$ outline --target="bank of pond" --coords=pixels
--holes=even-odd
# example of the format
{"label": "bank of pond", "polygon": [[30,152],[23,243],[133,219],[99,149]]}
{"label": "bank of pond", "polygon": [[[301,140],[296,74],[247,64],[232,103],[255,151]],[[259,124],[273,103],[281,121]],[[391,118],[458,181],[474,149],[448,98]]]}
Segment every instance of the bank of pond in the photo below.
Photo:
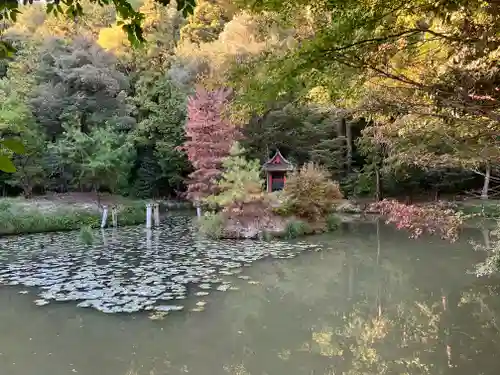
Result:
{"label": "bank of pond", "polygon": [[[73,202],[69,203],[59,199],[41,199],[7,198],[0,199],[0,235],[6,235],[53,232],[79,230],[83,228],[101,228],[104,205],[93,202]],[[149,201],[120,198],[108,204],[109,212],[105,226],[112,226],[111,210],[115,211],[117,216],[117,226],[129,226],[142,224],[146,223],[146,207]],[[174,211],[174,212],[192,210],[192,206],[189,202],[177,201],[158,201],[161,212]]]}

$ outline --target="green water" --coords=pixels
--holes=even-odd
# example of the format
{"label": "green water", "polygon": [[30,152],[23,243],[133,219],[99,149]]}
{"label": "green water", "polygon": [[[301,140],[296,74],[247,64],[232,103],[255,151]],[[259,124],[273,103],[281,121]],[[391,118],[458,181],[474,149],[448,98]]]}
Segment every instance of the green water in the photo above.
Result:
{"label": "green water", "polygon": [[[138,375],[166,374],[222,375],[226,374],[279,375],[344,374],[348,375],[409,374],[491,375],[500,373],[500,363],[494,358],[499,351],[500,284],[497,279],[479,279],[467,272],[484,256],[471,250],[469,238],[482,239],[480,231],[468,231],[459,243],[450,245],[438,239],[409,240],[405,234],[382,225],[366,224],[348,228],[334,235],[307,238],[308,242],[319,246],[312,251],[307,251],[292,259],[262,259],[245,268],[244,272],[252,281],[235,279],[233,283],[238,289],[195,298],[189,293],[185,306],[192,307],[201,300],[207,303],[203,312],[194,312],[189,309],[169,314],[162,320],[151,320],[148,312],[129,314],[107,314],[91,309],[77,308],[75,302],[53,303],[39,307],[33,304],[36,291],[19,286],[0,286],[0,374],[5,375]],[[126,245],[133,249],[139,245],[129,241]],[[170,235],[186,236],[186,231]],[[152,236],[152,246],[159,245]]]}

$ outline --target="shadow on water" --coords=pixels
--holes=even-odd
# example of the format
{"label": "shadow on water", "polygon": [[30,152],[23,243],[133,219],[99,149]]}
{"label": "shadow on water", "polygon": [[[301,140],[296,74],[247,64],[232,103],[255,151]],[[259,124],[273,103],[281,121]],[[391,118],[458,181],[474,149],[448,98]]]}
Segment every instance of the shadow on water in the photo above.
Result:
{"label": "shadow on water", "polygon": [[[203,375],[242,374],[263,375],[329,374],[364,375],[372,374],[449,375],[499,374],[500,366],[494,358],[499,349],[498,323],[500,282],[496,279],[479,279],[468,273],[483,256],[471,249],[468,239],[482,240],[481,231],[468,231],[461,241],[452,246],[436,238],[409,240],[404,233],[379,224],[359,224],[330,235],[311,237],[304,241],[246,242],[205,240],[195,234],[189,217],[171,217],[159,229],[148,233],[141,227],[97,232],[93,246],[85,246],[78,241],[78,234],[57,234],[51,241],[46,234],[0,239],[0,373],[11,375],[60,375],[76,373],[86,375],[198,374]],[[157,310],[171,310],[162,320],[150,320]]]}

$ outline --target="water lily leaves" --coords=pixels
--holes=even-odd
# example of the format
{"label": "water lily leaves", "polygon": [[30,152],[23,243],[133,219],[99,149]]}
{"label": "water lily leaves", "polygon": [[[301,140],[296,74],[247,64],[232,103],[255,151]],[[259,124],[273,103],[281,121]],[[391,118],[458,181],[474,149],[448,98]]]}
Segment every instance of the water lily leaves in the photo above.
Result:
{"label": "water lily leaves", "polygon": [[[104,313],[135,313],[141,311],[151,311],[150,319],[160,320],[170,313],[177,313],[185,308],[180,301],[192,296],[203,297],[218,291],[223,292],[238,290],[231,282],[252,281],[249,277],[240,274],[242,265],[251,264],[266,257],[283,258],[308,250],[316,250],[318,246],[305,243],[274,242],[270,244],[265,242],[224,242],[206,239],[199,240],[193,247],[192,236],[186,236],[186,231],[193,230],[192,218],[183,216],[170,216],[165,219],[153,246],[147,246],[143,226],[119,228],[120,238],[107,244],[97,241],[87,246],[78,241],[79,232],[27,235],[0,239],[0,285],[19,285],[36,288],[31,293],[37,294],[36,305],[41,306],[55,301],[73,303],[79,307],[94,309]],[[190,311],[204,311],[206,301],[199,301]],[[141,259],[140,264],[135,264],[131,259]],[[199,290],[191,291],[191,286]],[[46,245],[41,249],[40,244]]]}

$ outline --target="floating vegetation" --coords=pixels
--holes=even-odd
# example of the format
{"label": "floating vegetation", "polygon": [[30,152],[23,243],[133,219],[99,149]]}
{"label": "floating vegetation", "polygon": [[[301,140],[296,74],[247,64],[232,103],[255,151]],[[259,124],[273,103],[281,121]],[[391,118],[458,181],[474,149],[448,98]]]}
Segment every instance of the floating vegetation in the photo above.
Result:
{"label": "floating vegetation", "polygon": [[[132,313],[142,311],[154,311],[153,315],[178,311],[185,307],[178,303],[188,297],[188,285],[190,293],[200,296],[208,295],[208,289],[222,292],[238,289],[231,284],[239,279],[248,280],[239,274],[244,266],[250,266],[254,261],[268,257],[286,259],[294,257],[304,250],[316,250],[317,246],[302,242],[298,243],[230,240],[220,241],[201,238],[194,228],[191,217],[168,217],[161,227],[149,232],[142,226],[91,232],[93,239],[92,245],[83,244],[79,239],[79,233],[35,234],[16,237],[7,237],[0,239],[0,286],[12,286],[35,287],[32,293],[37,294],[35,305],[42,306],[49,303],[74,301],[78,307],[95,309],[105,313]],[[198,305],[196,309],[205,307]]]}
{"label": "floating vegetation", "polygon": [[149,319],[152,320],[163,320],[168,314],[168,312],[159,311],[155,311],[149,315]]}
{"label": "floating vegetation", "polygon": [[92,245],[94,241],[94,237],[92,228],[89,226],[82,226],[80,230],[80,240],[83,244],[88,246]]}

